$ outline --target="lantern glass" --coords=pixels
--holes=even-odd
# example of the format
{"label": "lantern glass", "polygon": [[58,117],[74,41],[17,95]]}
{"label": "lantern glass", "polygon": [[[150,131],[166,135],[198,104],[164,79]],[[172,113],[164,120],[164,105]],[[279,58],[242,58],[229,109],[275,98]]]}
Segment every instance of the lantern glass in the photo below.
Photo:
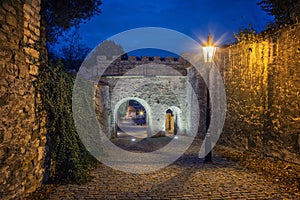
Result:
{"label": "lantern glass", "polygon": [[207,62],[212,62],[214,58],[214,57],[217,47],[211,46],[204,46],[203,49],[204,61]]}

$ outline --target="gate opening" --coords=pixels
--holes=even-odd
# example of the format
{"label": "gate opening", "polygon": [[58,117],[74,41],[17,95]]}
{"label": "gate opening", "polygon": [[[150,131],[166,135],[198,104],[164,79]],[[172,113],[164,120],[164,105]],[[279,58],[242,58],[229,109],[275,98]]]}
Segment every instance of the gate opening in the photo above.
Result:
{"label": "gate opening", "polygon": [[143,105],[139,102],[136,100],[131,99],[122,103],[119,107],[117,111],[117,137],[146,138],[147,136],[147,129],[148,125],[147,118],[147,112]]}

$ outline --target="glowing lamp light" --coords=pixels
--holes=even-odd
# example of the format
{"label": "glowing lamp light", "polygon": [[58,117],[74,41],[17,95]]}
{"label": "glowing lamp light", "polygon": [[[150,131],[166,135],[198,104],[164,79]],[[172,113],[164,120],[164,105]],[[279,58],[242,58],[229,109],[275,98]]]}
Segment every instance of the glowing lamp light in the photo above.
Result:
{"label": "glowing lamp light", "polygon": [[214,58],[215,53],[217,48],[218,47],[214,44],[213,43],[212,35],[210,34],[209,33],[207,43],[202,46],[203,50],[204,61],[207,62],[212,62]]}
{"label": "glowing lamp light", "polygon": [[139,116],[140,114],[141,116],[145,114],[144,113],[142,110],[139,112]]}
{"label": "glowing lamp light", "polygon": [[131,141],[134,142],[137,140],[134,138],[132,138]]}

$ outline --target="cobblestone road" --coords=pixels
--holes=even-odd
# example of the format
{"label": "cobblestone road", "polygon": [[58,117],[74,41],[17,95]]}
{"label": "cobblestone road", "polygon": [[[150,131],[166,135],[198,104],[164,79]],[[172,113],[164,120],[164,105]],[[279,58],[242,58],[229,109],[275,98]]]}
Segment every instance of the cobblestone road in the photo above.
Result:
{"label": "cobblestone road", "polygon": [[205,163],[197,157],[198,146],[193,145],[181,158],[171,165],[153,173],[145,174],[129,174],[124,172],[118,171],[103,165],[99,165],[92,173],[93,179],[88,183],[84,185],[63,185],[59,187],[50,195],[50,199],[56,200],[67,199],[254,199],[297,199],[297,197],[285,192],[277,185],[266,180],[262,177],[238,166],[234,163],[214,155],[213,163]]}

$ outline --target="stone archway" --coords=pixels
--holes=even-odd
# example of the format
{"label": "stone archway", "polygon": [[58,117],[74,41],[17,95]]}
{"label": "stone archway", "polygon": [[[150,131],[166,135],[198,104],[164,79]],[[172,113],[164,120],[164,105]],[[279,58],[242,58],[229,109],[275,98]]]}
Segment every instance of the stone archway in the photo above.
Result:
{"label": "stone archway", "polygon": [[134,100],[138,102],[145,108],[146,112],[146,118],[147,132],[147,136],[150,137],[151,137],[152,118],[151,112],[151,108],[149,104],[144,100],[140,98],[134,97],[126,97],[117,102],[113,109],[113,120],[112,124],[113,128],[113,135],[116,136],[117,136],[117,132],[118,114],[118,110],[122,104],[130,100]]}

